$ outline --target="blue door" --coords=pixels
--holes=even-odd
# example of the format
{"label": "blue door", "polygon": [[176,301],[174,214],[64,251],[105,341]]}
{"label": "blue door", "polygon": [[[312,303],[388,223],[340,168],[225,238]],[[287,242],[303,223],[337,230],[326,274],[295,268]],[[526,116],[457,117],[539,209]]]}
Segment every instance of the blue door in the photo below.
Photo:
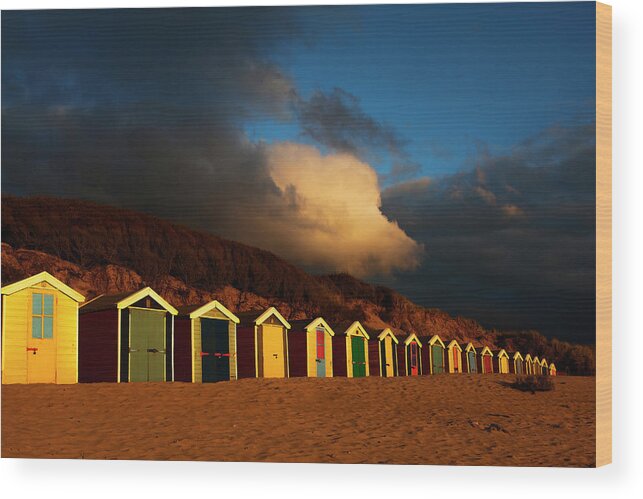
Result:
{"label": "blue door", "polygon": [[477,368],[476,363],[475,354],[472,350],[468,352],[469,372],[471,373],[475,373],[477,372]]}
{"label": "blue door", "polygon": [[325,347],[325,331],[322,329],[318,329],[316,332],[316,355],[317,377],[326,377],[326,370]]}

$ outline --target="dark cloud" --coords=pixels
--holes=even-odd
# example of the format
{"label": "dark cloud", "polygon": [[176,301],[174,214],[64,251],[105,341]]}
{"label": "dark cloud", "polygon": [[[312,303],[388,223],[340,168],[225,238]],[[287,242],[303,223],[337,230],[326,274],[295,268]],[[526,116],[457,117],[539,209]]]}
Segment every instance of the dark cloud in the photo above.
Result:
{"label": "dark cloud", "polygon": [[[294,263],[316,265],[315,270],[386,272],[398,266],[411,268],[418,246],[379,212],[379,192],[375,174],[369,166],[354,160],[355,172],[370,180],[367,192],[372,193],[358,204],[346,205],[340,214],[321,209],[306,212],[302,207],[316,205],[315,190],[304,187],[305,165],[296,165],[304,172],[281,172],[281,186],[276,185],[268,160],[292,161],[288,154],[302,154],[300,148],[278,148],[280,156],[268,144],[249,141],[242,129],[247,121],[264,119],[294,121],[298,96],[290,78],[267,57],[274,48],[296,41],[301,33],[291,10],[272,9],[182,9],[14,12],[3,13],[2,136],[3,192],[21,195],[43,194],[88,199],[143,211],[273,251],[291,258]],[[363,250],[343,259],[352,246],[353,228],[372,224],[380,229],[361,239]],[[320,245],[312,251],[306,245],[322,232],[347,246]],[[332,170],[338,160],[308,152],[305,157],[314,158],[314,168]],[[333,190],[342,193],[342,185]]]}
{"label": "dark cloud", "polygon": [[340,88],[335,88],[329,92],[316,91],[309,99],[295,98],[293,103],[303,134],[336,151],[352,154],[366,161],[382,162],[382,154],[391,159],[393,164],[389,172],[380,176],[384,182],[397,182],[413,177],[422,169],[417,162],[412,161],[406,151],[407,141],[400,137],[392,127],[375,119],[364,111],[357,97]]}
{"label": "dark cloud", "polygon": [[418,272],[401,276],[392,284],[422,304],[477,318],[487,325],[515,329],[537,328],[548,334],[585,342],[594,342],[595,268],[595,157],[594,125],[576,128],[552,128],[520,145],[510,155],[497,157],[487,153],[478,158],[474,169],[452,176],[434,180],[422,179],[393,187],[383,192],[383,211],[417,241],[426,245],[427,257]]}

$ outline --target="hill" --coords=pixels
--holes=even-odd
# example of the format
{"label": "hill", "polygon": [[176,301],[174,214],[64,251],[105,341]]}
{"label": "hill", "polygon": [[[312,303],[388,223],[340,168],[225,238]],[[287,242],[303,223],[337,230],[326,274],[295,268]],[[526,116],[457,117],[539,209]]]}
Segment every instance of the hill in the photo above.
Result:
{"label": "hill", "polygon": [[[218,299],[233,311],[240,312],[275,304],[290,320],[322,315],[332,323],[360,320],[368,327],[377,328],[388,326],[396,331],[413,332],[422,336],[437,334],[444,338],[488,344],[493,347],[516,347],[556,360],[558,369],[587,374],[593,373],[593,352],[591,348],[559,342],[554,343],[539,334],[503,333],[487,330],[474,320],[450,315],[440,310],[421,307],[391,289],[367,283],[346,274],[314,276],[268,252],[140,213],[83,201],[42,197],[24,198],[2,196],[2,281],[6,283],[46,270],[83,293],[89,299],[99,294],[133,290],[149,285],[175,305],[193,304]],[[561,364],[558,356],[569,359]]]}

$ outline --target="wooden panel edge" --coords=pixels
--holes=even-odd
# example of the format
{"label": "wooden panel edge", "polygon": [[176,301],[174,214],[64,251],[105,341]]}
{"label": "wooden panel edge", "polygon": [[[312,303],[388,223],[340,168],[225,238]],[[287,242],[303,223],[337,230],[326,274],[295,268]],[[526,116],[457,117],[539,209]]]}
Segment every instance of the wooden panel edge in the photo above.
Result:
{"label": "wooden panel edge", "polygon": [[612,275],[612,229],[611,225],[612,197],[612,49],[612,6],[596,2],[596,9],[596,466],[602,466],[612,462]]}

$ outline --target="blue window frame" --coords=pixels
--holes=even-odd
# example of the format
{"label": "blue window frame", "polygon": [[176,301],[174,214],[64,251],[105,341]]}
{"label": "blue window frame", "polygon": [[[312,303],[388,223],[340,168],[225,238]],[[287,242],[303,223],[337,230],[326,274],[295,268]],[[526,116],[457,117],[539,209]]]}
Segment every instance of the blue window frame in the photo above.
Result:
{"label": "blue window frame", "polygon": [[40,293],[33,293],[32,298],[32,338],[41,339],[53,339],[54,306],[54,297],[52,294]]}

